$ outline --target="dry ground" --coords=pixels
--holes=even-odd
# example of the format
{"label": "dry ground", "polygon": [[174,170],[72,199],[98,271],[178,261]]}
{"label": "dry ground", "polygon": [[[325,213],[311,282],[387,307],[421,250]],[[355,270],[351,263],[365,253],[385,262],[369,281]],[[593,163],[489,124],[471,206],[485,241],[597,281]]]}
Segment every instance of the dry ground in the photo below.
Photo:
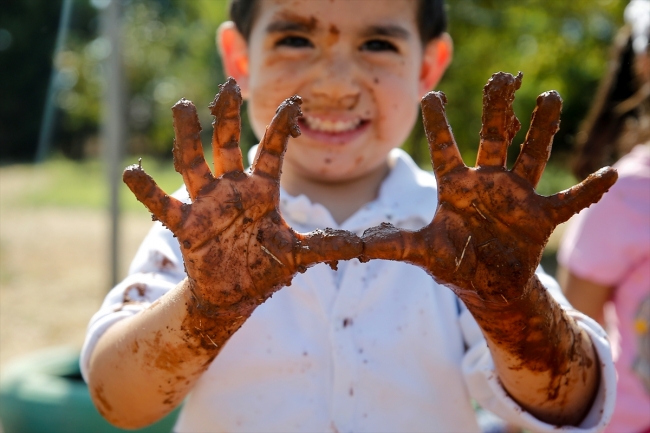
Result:
{"label": "dry ground", "polygon": [[[108,268],[109,222],[108,212],[83,208],[15,206],[16,198],[28,188],[39,188],[50,179],[33,176],[33,172],[6,168],[0,169],[0,368],[20,356],[42,348],[64,345],[80,348],[89,318],[97,309],[110,285]],[[150,219],[144,213],[125,213],[122,218],[121,245],[121,272],[123,276],[140,242],[151,225]],[[549,244],[552,249],[556,246],[562,227],[559,227]]]}
{"label": "dry ground", "polygon": [[[101,210],[46,207],[27,208],[11,205],[15,196],[23,191],[27,182],[37,181],[3,168],[0,172],[0,367],[20,356],[41,348],[62,345],[81,347],[88,319],[96,311],[109,287],[109,214]],[[152,222],[143,214],[125,214],[122,219],[121,252],[121,269],[123,275],[139,244]]]}

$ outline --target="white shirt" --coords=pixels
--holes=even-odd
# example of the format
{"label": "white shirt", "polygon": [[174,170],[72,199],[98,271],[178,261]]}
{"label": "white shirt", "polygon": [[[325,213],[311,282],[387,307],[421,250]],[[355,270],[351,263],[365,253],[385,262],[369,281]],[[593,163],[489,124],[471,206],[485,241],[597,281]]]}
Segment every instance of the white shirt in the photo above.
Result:
{"label": "white shirt", "polygon": [[[186,400],[174,430],[182,432],[479,432],[470,398],[502,418],[534,431],[558,432],[558,428],[535,419],[509,398],[499,381],[483,335],[472,316],[451,290],[438,284],[420,268],[401,262],[374,260],[364,264],[352,259],[335,272],[323,263],[295,276],[291,285],[282,289],[258,307],[237,333],[231,337]],[[392,170],[381,186],[377,199],[362,208],[339,227],[324,206],[311,203],[306,196],[292,197],[282,191],[280,209],[285,220],[297,231],[304,232],[328,226],[361,234],[365,229],[385,221],[406,229],[417,229],[431,221],[437,205],[435,177],[417,167],[407,154],[397,148],[390,155]],[[138,313],[185,277],[180,249],[170,232],[157,223],[143,242],[131,266],[130,275],[108,294],[101,308],[91,320],[81,358],[82,372],[87,378],[88,360],[99,337],[111,324]],[[560,431],[601,432],[612,414],[615,394],[615,374],[607,337],[598,324],[575,310],[567,310],[591,336],[602,365],[600,390],[591,410],[581,427],[561,427]],[[568,307],[555,281],[540,269],[537,274],[555,297]],[[125,291],[131,299],[144,302],[122,307]],[[137,283],[146,287],[142,294],[132,286]]]}

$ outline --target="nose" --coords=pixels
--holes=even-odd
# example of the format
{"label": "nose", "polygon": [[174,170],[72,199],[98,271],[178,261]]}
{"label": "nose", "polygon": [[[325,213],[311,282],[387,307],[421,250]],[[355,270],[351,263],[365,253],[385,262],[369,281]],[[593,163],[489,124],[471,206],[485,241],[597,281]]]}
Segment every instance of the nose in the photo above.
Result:
{"label": "nose", "polygon": [[351,109],[357,104],[360,94],[360,87],[356,76],[354,63],[343,54],[338,53],[329,55],[322,64],[316,70],[317,76],[312,86],[312,92],[315,99],[324,103],[333,104],[342,109]]}

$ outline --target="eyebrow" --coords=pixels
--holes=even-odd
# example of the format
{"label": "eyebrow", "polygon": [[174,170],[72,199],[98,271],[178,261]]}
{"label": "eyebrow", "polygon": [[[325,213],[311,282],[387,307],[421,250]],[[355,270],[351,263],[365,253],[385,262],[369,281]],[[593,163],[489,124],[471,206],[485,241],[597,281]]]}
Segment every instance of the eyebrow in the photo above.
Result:
{"label": "eyebrow", "polygon": [[276,20],[272,21],[266,28],[267,33],[272,33],[292,31],[309,32],[313,31],[316,28],[318,21],[315,17],[306,18],[296,14],[286,12],[279,15]]}
{"label": "eyebrow", "polygon": [[386,24],[388,25],[379,25],[371,26],[364,31],[363,36],[367,37],[380,36],[391,37],[399,39],[407,40],[411,37],[411,33],[403,27],[398,25]]}
{"label": "eyebrow", "polygon": [[[275,33],[291,31],[304,32],[308,33],[313,31],[318,25],[318,20],[314,17],[308,18],[289,12],[284,12],[278,16],[276,20],[272,21],[266,28],[267,33]],[[404,40],[409,40],[412,33],[400,25],[390,24],[384,25],[376,25],[370,26],[361,33],[365,37],[373,37],[378,36],[391,37]]]}

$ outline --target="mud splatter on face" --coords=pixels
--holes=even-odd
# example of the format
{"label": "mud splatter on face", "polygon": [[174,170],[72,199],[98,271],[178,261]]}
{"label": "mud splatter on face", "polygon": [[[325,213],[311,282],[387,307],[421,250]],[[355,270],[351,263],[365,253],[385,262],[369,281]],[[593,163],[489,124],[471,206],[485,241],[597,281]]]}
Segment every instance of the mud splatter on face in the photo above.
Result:
{"label": "mud splatter on face", "polygon": [[[319,21],[315,16],[305,17],[298,14],[293,13],[285,11],[277,15],[278,20],[274,21],[278,23],[279,26],[285,25],[286,23],[290,23],[293,25],[299,26],[306,31],[311,32],[315,30],[318,25]],[[273,26],[274,24],[270,25]]]}
{"label": "mud splatter on face", "polygon": [[334,24],[330,25],[329,30],[327,37],[327,45],[330,46],[334,45],[339,40],[340,32],[338,28],[334,25],[332,25]]}

